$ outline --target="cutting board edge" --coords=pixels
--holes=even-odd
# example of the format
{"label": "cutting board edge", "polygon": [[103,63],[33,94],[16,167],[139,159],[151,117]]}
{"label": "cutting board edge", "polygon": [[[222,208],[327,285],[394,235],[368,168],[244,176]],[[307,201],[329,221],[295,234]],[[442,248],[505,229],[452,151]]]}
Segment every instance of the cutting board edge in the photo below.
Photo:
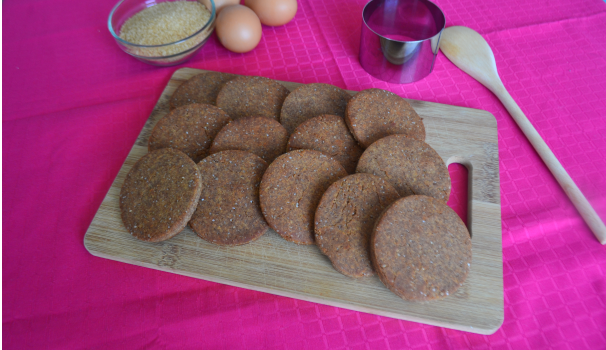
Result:
{"label": "cutting board edge", "polygon": [[309,296],[276,289],[262,287],[220,278],[214,276],[194,273],[182,270],[173,269],[153,264],[107,254],[93,249],[87,244],[88,231],[84,238],[84,245],[87,251],[92,255],[99,258],[111,260],[141,267],[203,280],[207,281],[279,296],[325,305],[336,307],[359,312],[388,317],[401,320],[415,322],[439,327],[485,335],[490,335],[497,331],[501,326],[504,320],[504,309],[500,308],[500,317],[495,320],[494,326],[485,328],[481,327],[468,326],[426,318],[397,313],[383,311],[361,306],[354,305],[343,303],[329,299],[322,299]]}

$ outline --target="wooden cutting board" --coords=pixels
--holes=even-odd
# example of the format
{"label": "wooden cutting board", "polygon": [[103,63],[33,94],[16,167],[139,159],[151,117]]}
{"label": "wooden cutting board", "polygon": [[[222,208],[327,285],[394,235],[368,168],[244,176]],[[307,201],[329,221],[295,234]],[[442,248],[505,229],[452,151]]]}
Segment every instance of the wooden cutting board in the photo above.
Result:
{"label": "wooden cutting board", "polygon": [[[355,280],[339,274],[315,246],[300,246],[287,242],[272,230],[253,243],[236,247],[223,247],[211,244],[201,239],[188,228],[168,241],[157,243],[148,243],[136,240],[124,228],[119,211],[119,193],[126,175],[138,159],[147,153],[148,138],[153,127],[169,111],[168,102],[176,87],[192,76],[205,71],[185,68],[175,71],[95,216],[84,238],[84,246],[93,255],[132,264],[220,283],[353,310],[482,334],[493,334],[503,322],[503,290],[500,194],[497,125],[493,115],[485,111],[414,100],[408,100],[425,122],[426,140],[448,164],[455,162],[466,165],[470,177],[469,186],[468,224],[472,237],[473,258],[469,275],[463,286],[454,294],[442,300],[420,303],[404,301],[384,287],[377,277]],[[301,84],[287,82],[280,82],[291,90]]]}

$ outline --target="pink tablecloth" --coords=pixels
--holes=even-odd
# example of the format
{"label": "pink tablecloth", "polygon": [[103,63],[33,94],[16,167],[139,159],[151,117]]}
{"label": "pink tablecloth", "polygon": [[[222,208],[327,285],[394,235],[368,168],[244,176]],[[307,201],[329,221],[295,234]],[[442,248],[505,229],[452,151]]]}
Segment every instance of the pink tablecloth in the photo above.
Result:
{"label": "pink tablecloth", "polygon": [[[115,1],[10,1],[3,2],[3,344],[6,349],[53,348],[167,348],[266,349],[323,348],[396,349],[405,348],[560,348],[565,349],[606,348],[606,248],[600,245],[500,103],[489,92],[439,54],[433,74],[409,86],[382,83],[362,71],[357,58],[363,1],[300,0],[296,20],[279,28],[266,27],[259,47],[247,54],[229,53],[214,38],[185,66],[307,83],[322,82],[353,90],[380,87],[404,97],[487,110],[498,120],[502,212],[505,321],[494,335],[482,336],[331,307],[194,279],[94,257],[85,250],[82,239],[101,202],[169,78],[178,67],[156,68],[136,61],[119,50],[107,30],[106,19]],[[602,218],[606,221],[606,5],[603,0],[503,1],[438,0],[447,17],[447,25],[466,25],[480,32],[492,46],[503,82]]]}

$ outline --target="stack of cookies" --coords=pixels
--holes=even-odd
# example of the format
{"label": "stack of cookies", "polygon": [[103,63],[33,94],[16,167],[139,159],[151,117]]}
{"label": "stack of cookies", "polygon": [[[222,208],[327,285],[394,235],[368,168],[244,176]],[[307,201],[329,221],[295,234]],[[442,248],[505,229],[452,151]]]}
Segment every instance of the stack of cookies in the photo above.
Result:
{"label": "stack of cookies", "polygon": [[188,224],[199,237],[214,244],[229,246],[246,244],[260,237],[271,228],[286,240],[299,244],[315,244],[340,273],[357,279],[376,274],[389,289],[405,300],[423,301],[441,298],[453,293],[461,286],[469,271],[471,260],[471,240],[463,221],[446,205],[450,192],[450,179],[447,167],[435,150],[425,142],[425,128],[422,120],[407,101],[390,92],[378,89],[363,90],[353,96],[338,87],[326,84],[307,84],[290,91],[276,81],[261,77],[235,75],[210,72],[193,77],[177,88],[170,101],[171,111],[155,125],[149,139],[149,153],[140,159],[126,177],[120,196],[120,206],[125,227],[137,239],[156,242],[172,238]]}

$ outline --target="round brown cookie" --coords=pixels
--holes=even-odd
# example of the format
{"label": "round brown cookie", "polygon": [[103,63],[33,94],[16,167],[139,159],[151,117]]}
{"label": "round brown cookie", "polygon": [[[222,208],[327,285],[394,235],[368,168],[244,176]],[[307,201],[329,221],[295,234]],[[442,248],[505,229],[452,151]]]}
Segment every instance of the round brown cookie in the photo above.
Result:
{"label": "round brown cookie", "polygon": [[213,139],[220,129],[231,121],[228,115],[223,111],[217,107],[206,104],[191,104],[174,109],[161,119],[157,123],[151,133],[148,144],[149,151],[164,148],[172,148],[180,150],[185,153],[196,162],[207,156],[211,143]]}
{"label": "round brown cookie", "polygon": [[409,196],[395,201],[378,219],[371,237],[371,258],[380,280],[393,292],[405,300],[424,301],[442,298],[456,292],[468,275],[472,258],[472,246],[470,236],[463,222],[451,208],[433,198],[425,196]]}
{"label": "round brown cookie", "polygon": [[220,90],[226,82],[235,78],[237,76],[231,74],[216,72],[209,72],[194,76],[183,83],[175,90],[169,102],[171,109],[190,104],[198,103],[215,105],[217,96]]}
{"label": "round brown cookie", "polygon": [[226,83],[220,91],[217,97],[217,106],[224,110],[229,116],[235,120],[247,116],[261,116],[270,118],[279,121],[280,111],[285,98],[288,94],[289,90],[281,84],[276,81],[264,77],[254,76],[240,76]]}
{"label": "round brown cookie", "polygon": [[323,114],[337,115],[343,117],[345,113],[346,106],[351,97],[349,93],[333,85],[320,83],[313,83],[299,86],[290,93],[286,98],[282,107],[280,121],[289,133],[293,133],[298,126],[307,120]]}
{"label": "round brown cookie", "polygon": [[198,165],[203,183],[203,187],[197,208],[189,223],[191,228],[203,239],[214,244],[232,246],[241,245],[255,240],[264,234],[269,228],[263,217],[259,205],[259,183],[267,165],[265,161],[250,152],[235,150],[227,150],[209,156],[201,161]]}
{"label": "round brown cookie", "polygon": [[397,191],[388,183],[379,177],[369,174],[354,174],[343,178],[332,184],[323,195],[321,199],[315,214],[315,236],[316,244],[319,248],[331,261],[336,270],[345,275],[352,277],[362,277],[372,275],[373,270],[369,254],[369,241],[376,220],[384,209],[399,198]]}
{"label": "round brown cookie", "polygon": [[196,165],[187,155],[180,151],[167,148],[151,152],[140,158],[127,175],[121,189],[120,196],[120,207],[122,220],[128,232],[136,238],[145,241],[157,242],[169,239],[184,229],[195,210],[202,188],[200,174]]}
{"label": "round brown cookie", "polygon": [[389,135],[398,134],[403,134],[416,139],[425,140],[425,128],[422,120],[408,102],[399,96],[388,91],[373,88],[358,92],[348,103],[345,116],[345,120],[349,128],[356,139],[364,148],[368,147],[374,142]]}
{"label": "round brown cookie", "polygon": [[292,134],[288,142],[288,151],[299,149],[313,149],[329,155],[339,161],[348,173],[354,173],[356,168],[357,163],[363,151],[351,134],[344,121],[341,117],[334,115],[321,115],[308,120],[299,125]]}
{"label": "round brown cookie", "polygon": [[236,120],[228,124],[222,128],[214,139],[210,149],[210,154],[225,150],[240,150],[252,152],[270,164],[277,157],[285,152],[288,139],[288,134],[282,125],[277,121],[264,117],[245,117]]}
{"label": "round brown cookie", "polygon": [[338,161],[320,152],[312,150],[297,150],[285,154],[277,158],[270,165],[263,176],[260,188],[260,201],[262,212],[270,227],[287,240],[295,243],[308,245],[314,243],[314,214],[323,193],[335,181],[347,175],[345,171]]}
{"label": "round brown cookie", "polygon": [[451,188],[451,183],[449,173],[445,163],[435,150],[425,142],[401,135],[391,135],[374,143],[364,151],[357,165],[356,172],[373,174],[381,177],[391,183],[402,197],[416,194],[431,196],[445,203],[448,201]]}

